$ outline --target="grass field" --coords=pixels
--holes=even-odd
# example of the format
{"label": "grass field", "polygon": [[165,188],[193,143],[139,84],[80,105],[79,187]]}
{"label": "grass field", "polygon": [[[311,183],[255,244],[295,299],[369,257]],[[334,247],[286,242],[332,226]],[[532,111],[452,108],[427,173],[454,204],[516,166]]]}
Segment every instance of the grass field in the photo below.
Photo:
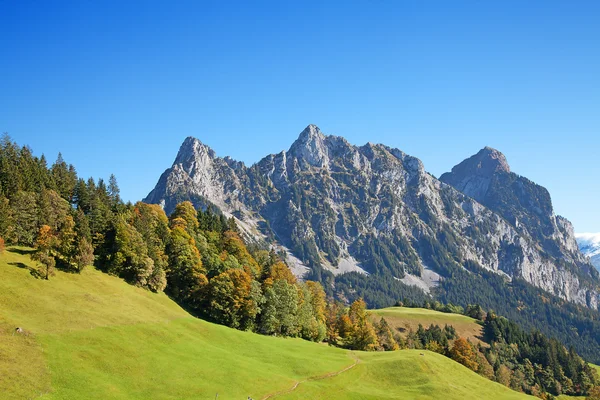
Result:
{"label": "grass field", "polygon": [[377,319],[384,317],[392,329],[400,333],[406,335],[408,329],[416,330],[420,323],[426,328],[433,324],[442,327],[447,324],[453,326],[459,336],[469,339],[473,343],[480,343],[482,335],[482,327],[476,320],[463,315],[448,313],[444,313],[427,309],[419,308],[393,307],[377,310],[372,310],[372,318]]}
{"label": "grass field", "polygon": [[[38,279],[29,272],[34,266],[23,248],[0,254],[0,391],[2,399],[214,399],[218,392],[218,399],[310,398],[339,399],[399,398],[514,399],[527,397],[480,377],[462,366],[434,353],[413,351],[382,353],[351,352],[302,340],[267,337],[231,329],[193,318],[163,294],[154,294],[132,286],[90,268],[80,275],[59,272],[49,281]],[[27,335],[13,334],[16,326],[24,328]],[[295,391],[284,393],[295,385]]]}

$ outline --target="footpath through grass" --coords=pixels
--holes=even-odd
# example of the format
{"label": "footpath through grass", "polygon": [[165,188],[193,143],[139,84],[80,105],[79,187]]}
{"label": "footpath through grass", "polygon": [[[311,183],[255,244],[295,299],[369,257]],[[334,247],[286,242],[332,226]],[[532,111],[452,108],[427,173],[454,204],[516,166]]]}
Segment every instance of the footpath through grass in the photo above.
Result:
{"label": "footpath through grass", "polygon": [[358,365],[345,373],[326,380],[309,381],[300,385],[295,391],[280,397],[284,399],[365,399],[443,399],[447,400],[482,399],[519,399],[534,398],[511,390],[497,383],[489,381],[464,367],[439,354],[427,351],[411,350],[403,350],[389,353],[360,353]]}
{"label": "footpath through grass", "polygon": [[[242,332],[193,318],[163,294],[155,294],[129,285],[120,280],[89,268],[80,275],[59,272],[49,281],[38,279],[29,271],[37,266],[30,260],[26,249],[11,249],[0,256],[0,391],[2,399],[214,399],[218,392],[218,399],[258,399],[287,390],[302,381],[293,392],[270,398],[414,398],[509,399],[526,397],[487,380],[446,358],[427,352],[400,351],[391,353],[355,353],[298,339],[283,339]],[[360,361],[356,366],[336,376],[306,381],[309,377],[322,377],[351,366],[357,357]],[[16,326],[25,329],[25,334],[14,334]]]}

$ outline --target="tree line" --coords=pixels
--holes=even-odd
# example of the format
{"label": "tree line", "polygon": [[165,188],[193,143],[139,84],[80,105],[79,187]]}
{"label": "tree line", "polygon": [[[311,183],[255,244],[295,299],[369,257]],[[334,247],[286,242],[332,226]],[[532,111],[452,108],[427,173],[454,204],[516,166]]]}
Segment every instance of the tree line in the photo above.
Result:
{"label": "tree line", "polygon": [[484,377],[498,382],[514,390],[548,399],[563,394],[574,396],[585,396],[600,390],[600,378],[595,369],[585,362],[572,346],[568,349],[559,341],[553,338],[549,338],[536,329],[526,330],[514,322],[491,311],[486,312],[479,304],[470,304],[465,308],[451,304],[443,304],[437,301],[427,301],[420,303],[407,300],[396,305],[415,308],[420,307],[448,313],[462,314],[475,319],[482,327],[483,339],[488,345],[476,345],[463,338],[458,338],[451,347],[446,344],[446,340],[424,334],[425,330],[420,326],[416,333],[410,331],[407,337],[420,338],[416,345],[443,354],[466,366]]}

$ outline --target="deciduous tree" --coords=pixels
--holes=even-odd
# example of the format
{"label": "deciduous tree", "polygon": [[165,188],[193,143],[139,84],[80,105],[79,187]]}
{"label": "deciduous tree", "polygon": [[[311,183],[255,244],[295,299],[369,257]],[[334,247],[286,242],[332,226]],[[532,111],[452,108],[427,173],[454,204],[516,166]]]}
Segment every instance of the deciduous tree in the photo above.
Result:
{"label": "deciduous tree", "polygon": [[353,328],[347,344],[351,349],[369,351],[376,350],[379,344],[376,333],[372,325],[368,320],[368,313],[366,310],[366,304],[362,298],[359,298],[352,303],[349,310],[349,317],[353,325]]}
{"label": "deciduous tree", "polygon": [[55,249],[57,245],[57,239],[52,231],[51,227],[47,225],[43,225],[39,230],[35,243],[36,251],[32,256],[32,259],[40,262],[43,266],[39,273],[47,280],[54,274],[54,268],[56,263],[55,258]]}
{"label": "deciduous tree", "polygon": [[273,284],[265,288],[264,293],[264,298],[259,329],[262,333],[271,335],[296,336],[298,330],[297,323],[298,301],[298,291],[296,286],[282,279],[278,279],[273,282]]}
{"label": "deciduous tree", "polygon": [[[386,320],[382,317],[379,322],[374,324],[374,326],[377,336],[379,344],[381,349],[385,351],[394,351],[399,349],[399,347]],[[437,350],[432,349],[433,352]]]}
{"label": "deciduous tree", "polygon": [[207,284],[206,271],[203,266],[201,256],[196,246],[194,238],[181,226],[176,226],[171,230],[169,242],[167,248],[167,254],[169,258],[169,264],[167,272],[167,289],[168,293],[178,300],[197,311],[200,309],[203,296],[202,291]]}
{"label": "deciduous tree", "polygon": [[477,371],[478,366],[474,350],[472,344],[467,340],[461,337],[459,337],[454,343],[450,351],[450,357],[454,360],[462,364],[473,371]]}
{"label": "deciduous tree", "polygon": [[229,269],[210,280],[210,315],[218,322],[231,327],[244,330],[251,329],[254,325],[255,319],[260,310],[260,286],[247,272],[241,269]]}

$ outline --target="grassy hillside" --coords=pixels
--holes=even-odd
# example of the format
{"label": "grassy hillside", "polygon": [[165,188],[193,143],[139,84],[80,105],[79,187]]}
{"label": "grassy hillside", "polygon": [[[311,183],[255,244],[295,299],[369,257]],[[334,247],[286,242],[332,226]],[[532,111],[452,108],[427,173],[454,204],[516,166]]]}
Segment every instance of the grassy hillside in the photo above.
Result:
{"label": "grassy hillside", "polygon": [[426,328],[433,324],[442,327],[447,324],[453,326],[459,336],[469,339],[473,343],[479,343],[482,336],[482,327],[476,320],[463,315],[441,312],[420,308],[392,307],[384,309],[372,310],[373,318],[378,319],[384,317],[392,329],[402,334],[406,334],[409,328],[415,331],[420,323]]}
{"label": "grassy hillside", "polygon": [[301,385],[293,392],[280,398],[285,399],[343,398],[348,399],[455,399],[459,400],[468,398],[487,399],[512,398],[535,398],[514,392],[498,384],[488,381],[490,385],[482,385],[478,375],[457,363],[448,362],[448,358],[432,352],[413,350],[403,350],[389,353],[364,353],[360,355],[361,362],[354,368],[341,375],[325,380],[311,381]]}
{"label": "grassy hillside", "polygon": [[[445,398],[475,399],[480,398],[517,399],[526,397],[487,380],[448,359],[430,352],[404,351],[389,353],[355,353],[302,340],[267,337],[235,330],[193,318],[163,294],[155,294],[126,284],[119,279],[89,269],[79,276],[60,272],[48,282],[37,278],[29,272],[35,265],[30,260],[26,249],[13,249],[0,256],[0,390],[3,399],[178,399],[213,399],[218,392],[219,399],[272,398]],[[24,328],[27,335],[13,334],[16,326]],[[292,393],[283,393],[296,386]]]}

